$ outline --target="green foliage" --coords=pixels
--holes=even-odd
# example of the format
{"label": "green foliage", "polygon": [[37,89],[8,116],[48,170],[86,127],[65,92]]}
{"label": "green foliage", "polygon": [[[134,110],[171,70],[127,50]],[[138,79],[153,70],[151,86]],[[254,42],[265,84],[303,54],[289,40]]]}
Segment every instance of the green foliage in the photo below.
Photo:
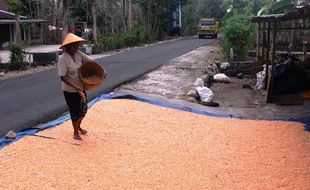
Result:
{"label": "green foliage", "polygon": [[7,0],[7,5],[10,11],[15,12],[13,13],[21,14],[21,13],[25,8],[25,7],[22,1],[20,0]]}
{"label": "green foliage", "polygon": [[[256,15],[257,13],[265,4],[270,2],[270,0],[225,0],[224,1],[221,7],[225,10],[229,10],[234,11],[242,9],[249,11],[253,14]],[[272,1],[274,0],[271,0]],[[278,0],[275,0],[276,1]]]}
{"label": "green foliage", "polygon": [[258,11],[257,15],[273,14],[280,13],[284,13],[286,11],[294,8],[294,2],[291,0],[269,0],[271,1],[266,1],[265,5]]}
{"label": "green foliage", "polygon": [[149,42],[149,36],[150,36],[145,28],[140,26],[133,29],[134,30],[130,33],[120,33],[113,36],[103,36],[96,42],[95,43],[93,47],[93,52],[96,53],[100,53],[103,51],[118,49],[125,47],[130,47]]}
{"label": "green foliage", "polygon": [[241,9],[247,6],[249,2],[250,1],[240,0],[224,0],[223,5],[222,3],[222,8],[227,9],[225,10],[232,9]]}
{"label": "green foliage", "polygon": [[220,30],[222,31],[223,39],[221,43],[222,50],[224,55],[228,58],[230,54],[230,48],[233,48],[234,56],[237,60],[244,60],[247,56],[248,55],[248,51],[251,47],[252,46],[256,31],[256,28],[254,24],[252,24],[248,21],[248,17],[251,15],[248,13],[233,12],[230,17],[226,18],[224,22],[224,27]]}
{"label": "green foliage", "polygon": [[26,66],[26,62],[24,61],[25,59],[24,50],[22,46],[18,44],[10,44],[9,48],[10,54],[11,52],[10,58],[11,62],[9,64],[9,70],[15,70],[24,69]]}
{"label": "green foliage", "polygon": [[134,0],[131,2],[138,4],[142,9],[145,15],[144,16],[149,19],[148,20],[146,24],[145,22],[147,28],[148,28],[150,36],[148,37],[154,40],[161,40],[166,38],[170,31],[170,27],[168,25],[169,21],[171,21],[172,17],[172,10],[175,10],[176,7],[180,2],[182,6],[184,6],[193,0]]}

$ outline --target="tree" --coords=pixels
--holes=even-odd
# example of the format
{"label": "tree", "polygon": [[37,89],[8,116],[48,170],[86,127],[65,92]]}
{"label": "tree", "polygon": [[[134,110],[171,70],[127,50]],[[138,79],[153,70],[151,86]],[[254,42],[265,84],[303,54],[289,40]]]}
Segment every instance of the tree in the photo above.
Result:
{"label": "tree", "polygon": [[63,14],[62,27],[62,40],[64,40],[68,32],[69,18],[69,13],[68,0],[62,0],[63,4],[63,12],[62,16]]}
{"label": "tree", "polygon": [[97,7],[97,0],[92,0],[91,3],[92,4],[91,7],[92,11],[93,25],[93,40],[95,40],[95,42],[98,38],[97,33],[97,9],[96,11]]}
{"label": "tree", "polygon": [[22,40],[21,37],[20,18],[20,15],[23,11],[25,7],[22,1],[20,0],[8,0],[7,3],[9,10],[15,14],[15,42],[17,43],[21,43]]}
{"label": "tree", "polygon": [[229,12],[230,11],[233,9],[240,9],[245,8],[248,4],[249,1],[247,0],[224,0],[223,5],[222,3],[222,8],[223,8]]}
{"label": "tree", "polygon": [[246,58],[248,54],[248,51],[251,47],[252,46],[255,35],[256,30],[255,26],[247,21],[248,17],[251,15],[250,11],[244,12],[234,10],[234,11],[231,12],[233,13],[230,17],[226,19],[224,23],[224,27],[222,28],[223,38],[221,45],[223,52],[226,57],[229,57],[230,53],[230,49],[232,48],[235,55],[233,56],[238,60],[242,60]]}
{"label": "tree", "polygon": [[203,10],[202,15],[207,15],[214,18],[218,19],[222,18],[225,15],[226,11],[222,9],[221,10],[221,6],[223,2],[223,0],[209,0],[205,1],[205,4]]}
{"label": "tree", "polygon": [[270,1],[266,1],[265,5],[259,10],[257,14],[258,16],[266,14],[277,13],[282,13],[294,7],[294,3],[293,0],[268,0]]}

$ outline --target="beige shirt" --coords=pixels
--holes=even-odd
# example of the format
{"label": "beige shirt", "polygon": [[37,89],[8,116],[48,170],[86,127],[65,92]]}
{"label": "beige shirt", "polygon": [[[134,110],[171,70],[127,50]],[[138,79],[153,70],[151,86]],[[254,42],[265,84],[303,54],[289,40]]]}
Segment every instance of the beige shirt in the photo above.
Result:
{"label": "beige shirt", "polygon": [[[83,85],[80,80],[79,78],[78,71],[79,67],[84,63],[90,62],[93,60],[90,58],[85,54],[78,50],[74,55],[74,60],[65,50],[64,53],[59,57],[58,66],[58,75],[61,76],[66,77],[66,79],[76,86],[82,89],[84,89]],[[62,90],[68,92],[77,92],[74,88],[61,81]]]}

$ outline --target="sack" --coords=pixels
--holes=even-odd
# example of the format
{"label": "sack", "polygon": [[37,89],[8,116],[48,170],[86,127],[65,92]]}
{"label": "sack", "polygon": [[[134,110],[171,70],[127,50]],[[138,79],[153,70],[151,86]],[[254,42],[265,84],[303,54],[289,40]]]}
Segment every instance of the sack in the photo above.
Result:
{"label": "sack", "polygon": [[230,78],[226,75],[222,73],[221,73],[214,75],[214,80],[218,82],[222,82],[229,83],[231,82]]}
{"label": "sack", "polygon": [[212,101],[214,97],[214,93],[207,87],[203,87],[205,86],[201,87],[196,87],[196,91],[199,96],[200,100],[203,102],[212,102]]}
{"label": "sack", "polygon": [[264,83],[265,79],[265,70],[261,71],[256,74],[257,78],[256,87],[257,90],[264,89],[265,87],[265,81]]}

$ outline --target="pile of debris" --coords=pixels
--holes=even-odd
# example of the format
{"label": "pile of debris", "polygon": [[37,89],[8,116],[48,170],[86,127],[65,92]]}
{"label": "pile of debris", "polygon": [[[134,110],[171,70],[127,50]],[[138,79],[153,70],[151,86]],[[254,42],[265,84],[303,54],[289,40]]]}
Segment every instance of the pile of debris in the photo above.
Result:
{"label": "pile of debris", "polygon": [[[211,89],[212,85],[217,82],[220,83],[226,83],[228,84],[234,82],[230,77],[235,77],[239,79],[247,78],[251,78],[251,69],[253,62],[236,62],[230,63],[226,62],[222,62],[215,60],[206,67],[204,72],[205,74],[195,80],[193,87],[188,93],[187,95],[195,98],[199,104],[208,106],[217,107],[220,105],[218,102],[213,102],[214,94]],[[244,88],[253,89],[253,88],[250,84],[244,83],[242,87]]]}

